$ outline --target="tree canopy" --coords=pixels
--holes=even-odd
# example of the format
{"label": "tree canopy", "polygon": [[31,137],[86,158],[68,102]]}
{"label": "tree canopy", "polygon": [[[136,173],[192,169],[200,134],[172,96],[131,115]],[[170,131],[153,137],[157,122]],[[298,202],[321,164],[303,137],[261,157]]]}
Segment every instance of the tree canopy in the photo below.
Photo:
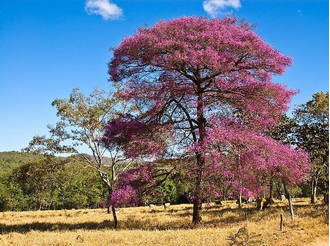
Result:
{"label": "tree canopy", "polygon": [[[135,35],[125,38],[119,46],[113,49],[113,57],[109,65],[110,80],[121,86],[120,97],[137,105],[141,113],[138,120],[127,118],[120,121],[132,124],[143,124],[149,127],[149,134],[155,128],[162,128],[171,133],[173,137],[167,137],[167,144],[163,144],[163,153],[171,153],[170,158],[178,158],[185,161],[195,157],[195,162],[182,161],[181,169],[186,170],[194,186],[191,196],[194,204],[193,213],[193,223],[201,222],[201,202],[210,192],[215,191],[216,182],[220,179],[229,181],[235,174],[239,165],[243,164],[242,174],[253,178],[256,174],[247,170],[252,168],[252,161],[243,163],[243,155],[253,154],[251,149],[255,149],[254,158],[256,168],[266,167],[268,172],[282,170],[281,178],[289,182],[296,180],[287,178],[284,174],[295,174],[297,181],[301,179],[308,168],[308,161],[306,155],[268,139],[264,133],[275,126],[281,114],[288,109],[288,104],[296,91],[288,89],[284,85],[272,82],[272,76],[283,74],[287,66],[291,65],[292,58],[283,55],[265,42],[252,30],[251,26],[234,18],[228,18],[207,20],[203,18],[185,17],[167,21],[162,21],[150,28],[140,28]],[[257,194],[258,190],[245,186],[242,177],[237,177],[239,193],[243,188]],[[285,163],[293,153],[297,156],[297,165],[289,165],[285,167]],[[272,153],[281,153],[281,161],[269,158]],[[107,132],[104,137],[116,138],[122,134],[111,135]],[[253,139],[252,144],[243,137],[248,135]],[[126,154],[130,154],[133,149],[125,148]],[[236,138],[220,138],[227,135],[236,136]],[[150,137],[139,142],[144,144]],[[153,145],[152,138],[149,144]],[[160,151],[156,148],[158,156]],[[267,166],[267,162],[273,162]]]}
{"label": "tree canopy", "polygon": [[302,149],[309,153],[313,167],[311,172],[312,192],[311,201],[313,204],[316,200],[316,190],[318,186],[318,182],[321,181],[320,187],[322,192],[328,195],[329,167],[329,92],[320,92],[313,94],[312,99],[308,101],[304,104],[298,105],[294,112],[294,117],[298,125],[296,134],[297,140],[297,145]]}

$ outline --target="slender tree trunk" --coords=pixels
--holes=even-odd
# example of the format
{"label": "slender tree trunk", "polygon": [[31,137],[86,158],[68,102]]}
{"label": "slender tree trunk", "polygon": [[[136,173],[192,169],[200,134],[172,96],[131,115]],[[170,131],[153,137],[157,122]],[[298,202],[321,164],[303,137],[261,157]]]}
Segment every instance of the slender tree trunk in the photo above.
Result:
{"label": "slender tree trunk", "polygon": [[238,207],[241,208],[242,206],[242,200],[241,191],[238,198]]}
{"label": "slender tree trunk", "polygon": [[281,191],[280,183],[278,183],[276,184],[276,188],[278,195],[278,199],[282,201],[283,203],[282,194],[282,189]]}
{"label": "slender tree trunk", "polygon": [[115,206],[114,205],[110,206],[112,207],[112,211],[114,222],[114,228],[117,229],[118,223],[116,212]]}
{"label": "slender tree trunk", "polygon": [[256,205],[258,210],[262,210],[262,199],[258,197],[256,200]]}
{"label": "slender tree trunk", "polygon": [[292,199],[290,194],[288,194],[289,198],[288,199],[290,211],[290,214],[293,220],[294,217],[294,212],[293,208]]}
{"label": "slender tree trunk", "polygon": [[[112,196],[113,188],[112,186],[115,179],[114,174],[114,167],[113,170],[113,174],[110,183],[109,176],[107,174],[99,170],[99,174],[105,184],[107,185],[109,193],[108,197],[108,201],[110,201]],[[111,206],[112,208],[112,213],[114,221],[114,227],[116,230],[118,222],[117,220],[116,211],[114,206]],[[110,204],[108,204],[107,211],[108,215],[110,213]]]}
{"label": "slender tree trunk", "polygon": [[[111,206],[111,211],[113,216],[114,226],[115,230],[117,228],[118,222],[116,212],[115,206],[113,205],[108,204],[107,211],[109,214],[110,212],[110,208]],[[108,201],[110,201],[112,196],[112,189],[110,186],[109,191]]]}
{"label": "slender tree trunk", "polygon": [[325,205],[329,206],[329,192],[328,191],[324,193],[324,200],[323,198],[324,202],[324,206]]}
{"label": "slender tree trunk", "polygon": [[317,198],[316,195],[317,197],[317,182],[318,182],[317,178],[313,177],[311,183],[311,204],[314,204],[316,202]]}
{"label": "slender tree trunk", "polygon": [[[112,197],[113,187],[114,184],[116,179],[116,175],[115,168],[116,161],[113,161],[111,168],[111,181],[110,185],[109,189],[110,187],[110,193],[111,191],[110,197]],[[116,212],[115,206],[114,205],[110,206],[112,207],[112,212],[114,223],[114,228],[117,229],[118,223]]]}
{"label": "slender tree trunk", "polygon": [[285,195],[288,200],[289,203],[290,213],[292,220],[294,217],[294,213],[293,209],[292,198],[288,190],[287,189],[286,185],[283,181],[284,192],[285,190]]}
{"label": "slender tree trunk", "polygon": [[[242,194],[240,190],[238,200],[238,207],[241,208],[242,208]],[[240,155],[239,153],[238,155],[238,159],[237,161],[239,170],[241,168]],[[241,179],[239,179],[240,183],[241,186]]]}
{"label": "slender tree trunk", "polygon": [[273,199],[273,180],[271,177],[270,182],[269,197],[270,201],[274,200]]}

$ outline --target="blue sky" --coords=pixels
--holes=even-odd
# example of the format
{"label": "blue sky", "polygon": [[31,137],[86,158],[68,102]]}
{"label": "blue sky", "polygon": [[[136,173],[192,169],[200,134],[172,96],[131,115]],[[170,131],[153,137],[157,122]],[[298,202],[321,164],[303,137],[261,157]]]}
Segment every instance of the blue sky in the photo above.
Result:
{"label": "blue sky", "polygon": [[90,93],[96,86],[107,90],[111,86],[107,81],[107,64],[111,58],[110,47],[118,45],[125,36],[134,34],[138,26],[150,26],[162,19],[167,20],[183,16],[222,17],[229,13],[236,15],[239,19],[245,18],[250,24],[257,24],[256,32],[268,43],[284,54],[294,58],[294,63],[283,76],[274,78],[276,82],[287,84],[289,88],[300,89],[300,94],[293,99],[292,105],[303,103],[311,99],[312,94],[319,91],[328,91],[329,85],[329,2],[325,0],[187,0],[34,0],[0,0],[0,151],[20,150],[28,145],[34,135],[43,135],[47,133],[47,124],[53,124],[57,121],[56,112],[50,103],[56,98],[67,98],[72,89],[79,87],[83,93]]}

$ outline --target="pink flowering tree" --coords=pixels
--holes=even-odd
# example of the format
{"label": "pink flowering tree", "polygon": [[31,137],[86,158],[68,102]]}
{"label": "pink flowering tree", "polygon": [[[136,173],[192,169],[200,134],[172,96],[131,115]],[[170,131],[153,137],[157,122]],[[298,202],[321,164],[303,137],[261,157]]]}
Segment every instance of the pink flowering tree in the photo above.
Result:
{"label": "pink flowering tree", "polygon": [[307,153],[276,141],[270,137],[249,129],[245,126],[236,122],[225,121],[219,122],[217,128],[212,129],[212,133],[207,136],[208,141],[205,147],[208,159],[213,162],[215,167],[221,167],[212,171],[224,175],[225,184],[233,188],[236,192],[238,197],[242,195],[246,197],[258,197],[263,194],[273,181],[277,181],[283,183],[284,185],[293,187],[304,180],[311,167]]}
{"label": "pink flowering tree", "polygon": [[[202,18],[190,17],[184,17],[168,21],[162,21],[150,28],[140,28],[135,35],[125,38],[119,46],[113,49],[113,57],[109,65],[110,80],[123,89],[120,93],[120,97],[137,105],[141,113],[139,117],[147,122],[154,122],[156,127],[170,130],[174,137],[171,142],[173,156],[195,161],[186,163],[183,167],[187,170],[194,185],[192,193],[193,203],[193,223],[201,222],[202,200],[206,193],[211,191],[216,184],[211,181],[220,175],[225,176],[226,161],[220,162],[209,158],[211,150],[206,149],[210,141],[215,141],[215,133],[219,123],[225,119],[239,119],[241,124],[250,130],[261,133],[266,130],[275,126],[281,113],[287,110],[291,98],[296,92],[288,89],[283,85],[272,82],[272,76],[283,74],[287,66],[291,65],[292,59],[283,55],[261,39],[247,23],[241,23],[235,18],[214,19],[210,20]],[[223,157],[226,153],[219,151],[217,158]],[[223,170],[215,175],[214,170]]]}
{"label": "pink flowering tree", "polygon": [[164,169],[164,166],[162,167],[149,163],[131,169],[125,172],[119,173],[119,181],[116,189],[109,200],[109,204],[115,206],[119,207],[126,206],[137,206],[143,204],[143,198],[148,194],[153,192],[155,187],[157,187],[170,175],[171,171],[168,169]]}
{"label": "pink flowering tree", "polygon": [[[125,115],[119,115],[107,124],[104,129],[105,131],[102,139],[102,143],[106,148],[115,147],[120,148],[124,156],[131,160],[139,158],[138,167],[132,168],[128,170],[124,170],[118,174],[118,181],[114,190],[108,197],[107,205],[114,207],[131,206],[135,206],[140,205],[146,192],[153,192],[154,188],[158,187],[173,171],[173,165],[168,165],[169,162],[164,163],[158,159],[164,159],[165,150],[168,146],[172,135],[169,126],[161,126],[158,122],[150,121],[145,118],[138,117],[129,114]],[[152,165],[146,160],[153,161]]]}

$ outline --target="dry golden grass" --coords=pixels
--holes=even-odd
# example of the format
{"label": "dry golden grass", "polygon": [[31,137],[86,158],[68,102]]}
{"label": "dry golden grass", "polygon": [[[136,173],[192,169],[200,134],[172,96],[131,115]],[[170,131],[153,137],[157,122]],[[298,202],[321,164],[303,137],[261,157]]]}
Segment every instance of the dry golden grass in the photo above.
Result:
{"label": "dry golden grass", "polygon": [[[224,202],[222,206],[218,205],[203,208],[203,223],[193,226],[191,222],[192,205],[173,205],[166,211],[161,207],[156,207],[155,211],[150,212],[149,207],[127,208],[120,209],[118,214],[119,224],[117,230],[112,229],[112,216],[106,213],[105,209],[87,210],[47,211],[25,212],[5,212],[0,215],[0,245],[103,245],[143,245],[147,246],[160,245],[164,246],[169,245],[205,246],[210,245],[228,245],[227,237],[232,233],[236,233],[240,228],[247,226],[248,232],[261,234],[262,245],[308,245],[322,238],[328,237],[329,233],[328,207],[319,204],[313,205],[308,204],[308,199],[294,199],[296,218],[291,220],[286,202],[278,202],[264,211],[257,211],[253,205],[245,205],[242,209],[238,209],[236,202]],[[284,216],[284,232],[279,231],[281,212]],[[248,223],[245,222],[245,212],[248,217]]]}

